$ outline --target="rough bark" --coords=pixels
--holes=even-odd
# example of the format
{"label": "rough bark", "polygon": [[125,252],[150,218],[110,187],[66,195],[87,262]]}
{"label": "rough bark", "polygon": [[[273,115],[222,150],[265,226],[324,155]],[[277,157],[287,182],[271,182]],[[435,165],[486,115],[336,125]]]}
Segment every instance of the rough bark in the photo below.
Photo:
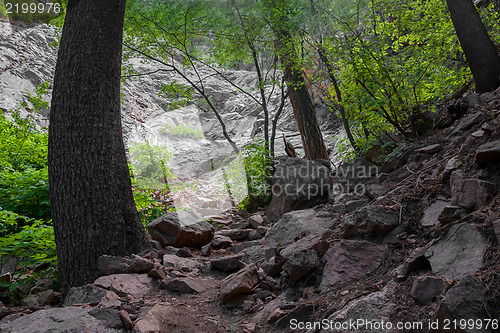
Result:
{"label": "rough bark", "polygon": [[277,31],[277,50],[283,66],[285,74],[285,80],[291,87],[289,94],[289,98],[300,133],[305,153],[305,157],[312,160],[317,159],[324,159],[329,160],[329,156],[317,121],[314,108],[301,69],[297,68],[296,59],[298,59],[295,49],[292,42],[292,37],[288,31],[281,29]]}
{"label": "rough bark", "polygon": [[71,287],[93,282],[99,275],[97,264],[98,257],[104,254],[113,255],[123,255],[139,252],[147,247],[144,231],[134,204],[122,135],[120,107],[120,78],[123,23],[125,0],[91,0],[85,1],[69,0],[55,74],[49,132],[49,150],[48,161],[51,204],[62,290],[66,292]]}
{"label": "rough bark", "polygon": [[476,92],[481,93],[494,90],[500,86],[500,57],[484,26],[472,0],[447,0],[447,6],[459,40],[476,83]]}

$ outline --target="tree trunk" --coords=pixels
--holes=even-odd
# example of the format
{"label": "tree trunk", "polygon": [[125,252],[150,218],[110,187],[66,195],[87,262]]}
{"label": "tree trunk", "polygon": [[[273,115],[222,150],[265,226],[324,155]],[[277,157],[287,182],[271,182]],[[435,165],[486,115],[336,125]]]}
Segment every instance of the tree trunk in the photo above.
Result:
{"label": "tree trunk", "polygon": [[484,26],[478,13],[474,6],[472,0],[447,0],[447,6],[459,40],[476,83],[476,92],[481,93],[494,90],[500,86],[500,57]]}
{"label": "tree trunk", "polygon": [[86,1],[70,0],[68,4],[55,73],[49,132],[49,150],[48,161],[51,204],[62,289],[66,293],[69,288],[93,282],[99,275],[97,260],[100,255],[123,255],[139,252],[147,247],[144,229],[140,222],[133,198],[129,173],[122,136],[120,105],[120,82],[122,39],[125,0],[90,0]]}
{"label": "tree trunk", "polygon": [[290,33],[281,29],[277,31],[277,50],[285,72],[285,80],[290,86],[289,97],[300,133],[305,153],[305,157],[312,160],[317,159],[322,159],[329,160],[329,156],[317,121],[314,108],[301,70],[296,64],[297,56]]}

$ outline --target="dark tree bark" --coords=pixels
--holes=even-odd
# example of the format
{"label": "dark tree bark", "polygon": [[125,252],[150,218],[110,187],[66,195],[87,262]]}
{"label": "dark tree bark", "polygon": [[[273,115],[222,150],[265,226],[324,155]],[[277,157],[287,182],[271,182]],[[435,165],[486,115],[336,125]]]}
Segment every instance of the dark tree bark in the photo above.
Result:
{"label": "dark tree bark", "polygon": [[500,57],[484,26],[478,13],[474,6],[472,0],[447,0],[447,6],[459,40],[476,83],[476,92],[481,93],[494,90],[500,86]]}
{"label": "dark tree bark", "polygon": [[85,1],[69,0],[55,74],[49,132],[49,150],[48,161],[51,204],[62,290],[66,293],[70,287],[91,283],[98,275],[97,260],[102,254],[123,255],[139,252],[147,247],[144,229],[141,224],[134,203],[122,135],[120,107],[120,84],[122,37],[125,0],[89,0]]}
{"label": "dark tree bark", "polygon": [[283,66],[285,74],[285,81],[290,85],[289,98],[300,133],[305,153],[305,157],[312,160],[317,159],[322,159],[329,160],[329,156],[317,121],[315,111],[304,78],[302,71],[297,64],[298,57],[295,50],[290,33],[285,30],[281,29],[277,31],[277,50]]}

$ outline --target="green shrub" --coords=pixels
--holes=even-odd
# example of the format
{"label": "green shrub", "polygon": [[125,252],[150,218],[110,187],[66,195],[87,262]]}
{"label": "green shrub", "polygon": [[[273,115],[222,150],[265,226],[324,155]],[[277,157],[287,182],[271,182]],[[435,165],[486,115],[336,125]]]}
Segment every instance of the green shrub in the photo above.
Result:
{"label": "green shrub", "polygon": [[187,125],[181,124],[176,126],[168,124],[166,124],[158,131],[163,134],[168,134],[179,137],[184,137],[202,139],[204,138],[204,134],[202,129],[200,128],[185,126]]}
{"label": "green shrub", "polygon": [[0,282],[0,287],[7,287],[12,290],[19,286],[28,284],[33,282],[40,277],[52,278],[58,282],[57,261],[57,256],[53,228],[50,221],[45,221],[32,219],[10,212],[4,210],[0,210],[0,257],[5,261],[11,258],[16,259],[16,271],[12,273],[13,279],[11,283]]}

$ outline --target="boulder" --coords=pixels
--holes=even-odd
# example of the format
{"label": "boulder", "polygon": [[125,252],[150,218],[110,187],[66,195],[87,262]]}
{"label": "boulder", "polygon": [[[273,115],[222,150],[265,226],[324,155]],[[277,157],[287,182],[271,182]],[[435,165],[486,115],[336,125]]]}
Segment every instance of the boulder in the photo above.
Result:
{"label": "boulder", "polygon": [[236,241],[246,239],[249,234],[252,230],[253,229],[225,229],[223,230],[219,230],[215,233],[215,237],[218,235],[224,236],[229,238],[232,240]]}
{"label": "boulder", "polygon": [[391,209],[387,209],[379,206],[367,206],[355,211],[352,215],[346,216],[342,222],[342,237],[346,238],[350,237],[366,235],[383,236],[387,234],[399,224],[399,213]]}
{"label": "boulder", "polygon": [[113,274],[134,273],[146,273],[154,268],[154,264],[146,259],[143,258],[136,255],[132,255],[129,258],[125,257],[119,257],[107,255],[103,255],[98,258],[98,267],[100,271],[104,274],[109,275]]}
{"label": "boulder", "polygon": [[247,266],[239,271],[230,275],[224,279],[221,283],[220,296],[222,303],[226,303],[231,299],[239,295],[248,294],[252,291],[253,287],[257,284],[259,280],[258,270],[257,265],[254,264]]}
{"label": "boulder", "polygon": [[317,216],[313,209],[307,209],[305,210],[295,211],[287,213],[267,231],[265,238],[265,242],[270,245],[279,244],[283,246],[290,244],[297,240],[297,238],[301,238],[313,233],[317,233],[330,229],[334,224],[334,220],[329,217],[324,218]]}
{"label": "boulder", "polygon": [[259,227],[264,225],[264,220],[262,216],[258,214],[256,214],[249,217],[248,220],[249,223],[252,228],[256,229]]}
{"label": "boulder", "polygon": [[[440,305],[435,317],[441,325],[447,319],[451,321],[456,320],[458,321],[462,319],[469,320],[479,320],[483,321],[483,325],[485,319],[491,318],[485,308],[486,298],[486,289],[475,277],[468,275],[460,281],[447,292]],[[476,326],[468,327],[466,326],[461,332],[468,332],[472,333],[483,332],[492,332],[491,327],[486,329],[484,325],[480,328]],[[446,332],[445,328],[441,326],[439,332]]]}
{"label": "boulder", "polygon": [[444,169],[441,175],[441,181],[444,183],[448,182],[453,171],[457,170],[460,166],[460,162],[459,162],[458,158],[454,157],[450,159],[449,159],[446,164]]}
{"label": "boulder", "polygon": [[200,263],[194,260],[186,258],[179,257],[175,255],[167,254],[166,253],[163,257],[163,265],[169,269],[186,272],[190,272],[196,270],[200,265]]}
{"label": "boulder", "polygon": [[164,289],[182,294],[186,294],[187,293],[192,294],[201,293],[210,288],[214,288],[214,283],[210,280],[199,278],[193,278],[187,277],[185,278],[176,278],[171,280],[167,282],[163,282],[160,286],[163,290]]}
{"label": "boulder", "polygon": [[430,264],[434,274],[450,280],[458,280],[479,270],[483,264],[483,257],[488,246],[488,243],[474,225],[466,223],[461,223],[452,226],[444,237],[426,251],[425,255]]}
{"label": "boulder", "polygon": [[241,269],[244,265],[243,263],[244,253],[240,253],[235,255],[227,256],[215,259],[210,262],[212,266],[213,267],[225,272],[228,272]]}
{"label": "boulder", "polygon": [[211,242],[214,236],[214,228],[200,216],[193,212],[181,210],[165,214],[152,222],[147,226],[147,230],[151,236],[153,240],[159,241],[163,247],[167,246],[182,247],[194,247],[199,248]]}
{"label": "boulder", "polygon": [[140,316],[136,322],[132,331],[134,333],[166,332],[172,331],[169,324],[173,315],[175,314],[171,306],[173,305],[160,303],[161,304],[156,304],[150,308],[143,311]]}
{"label": "boulder", "polygon": [[323,273],[320,289],[322,293],[324,293],[341,288],[349,284],[360,280],[378,267],[386,255],[388,248],[386,245],[375,244],[369,241],[351,240],[341,240],[333,245],[325,254],[323,259],[326,263]]}
{"label": "boulder", "polygon": [[441,212],[438,217],[438,221],[443,225],[456,221],[460,219],[465,215],[467,214],[466,210],[460,207],[456,206],[445,206]]}
{"label": "boulder", "polygon": [[[377,333],[385,333],[389,331],[383,323],[386,323],[390,321],[390,316],[396,306],[386,295],[384,292],[375,292],[352,302],[348,304],[342,309],[335,312],[331,315],[327,319],[330,324],[330,327],[336,327],[336,322],[340,325],[347,323],[359,323],[342,331],[356,333],[362,333],[366,332]],[[325,328],[318,332],[323,333],[327,333],[332,331],[326,328]]]}
{"label": "boulder", "polygon": [[415,150],[414,153],[433,154],[442,150],[442,145],[440,144],[435,144],[427,146]]}
{"label": "boulder", "polygon": [[119,297],[115,292],[103,289],[92,284],[88,284],[78,287],[74,287],[69,290],[62,304],[64,307],[71,306],[76,304],[97,303],[105,304],[105,306],[112,306],[114,303],[119,302]]}
{"label": "boulder", "polygon": [[446,288],[446,283],[443,279],[435,277],[429,276],[423,276],[416,279],[413,283],[410,295],[415,299],[418,304],[423,305],[429,305],[439,296],[443,294]]}
{"label": "boulder", "polygon": [[212,240],[210,244],[210,246],[214,249],[219,249],[226,248],[232,245],[233,242],[232,239],[226,236],[220,234],[216,234]]}
{"label": "boulder", "polygon": [[433,203],[426,208],[424,212],[424,214],[420,222],[421,226],[434,226],[439,224],[439,218],[443,211],[449,204],[449,202],[442,200],[437,200],[437,201]]}
{"label": "boulder", "polygon": [[105,276],[101,277],[94,281],[94,285],[114,292],[120,296],[125,296],[129,295],[135,298],[140,298],[152,291],[155,287],[153,279],[146,274],[115,274],[113,275]]}
{"label": "boulder", "polygon": [[480,209],[482,207],[487,203],[495,192],[495,184],[483,180],[475,179],[458,179],[453,182],[452,193],[453,194],[451,204],[459,206],[467,209],[474,210]]}
{"label": "boulder", "polygon": [[332,184],[330,176],[330,168],[324,165],[330,162],[323,163],[306,159],[292,157],[287,159],[282,163],[277,165],[275,171],[273,178],[272,193],[272,199],[267,212],[267,218],[271,221],[277,221],[286,213],[293,210],[298,210],[311,207],[328,202],[329,197]]}
{"label": "boulder", "polygon": [[[122,333],[123,331],[120,320],[117,313],[115,321],[109,317],[109,313],[113,309],[90,309],[75,307],[66,307],[64,308],[57,308],[41,310],[0,325],[0,332],[5,333],[20,333],[49,332],[54,333],[77,332],[91,332]],[[106,310],[108,315],[105,315]]]}
{"label": "boulder", "polygon": [[296,282],[308,275],[312,271],[320,265],[320,260],[317,253],[315,251],[307,250],[303,250],[305,251],[295,252],[287,258],[288,259],[282,268],[293,282]]}
{"label": "boulder", "polygon": [[295,253],[307,250],[313,250],[320,254],[324,254],[328,250],[329,244],[327,240],[332,234],[332,230],[325,230],[325,231],[314,233],[302,238],[297,241],[290,244],[283,249],[280,254],[286,258],[290,257]]}
{"label": "boulder", "polygon": [[482,166],[500,161],[500,140],[489,142],[478,147],[477,152],[476,150],[475,160],[477,164]]}

